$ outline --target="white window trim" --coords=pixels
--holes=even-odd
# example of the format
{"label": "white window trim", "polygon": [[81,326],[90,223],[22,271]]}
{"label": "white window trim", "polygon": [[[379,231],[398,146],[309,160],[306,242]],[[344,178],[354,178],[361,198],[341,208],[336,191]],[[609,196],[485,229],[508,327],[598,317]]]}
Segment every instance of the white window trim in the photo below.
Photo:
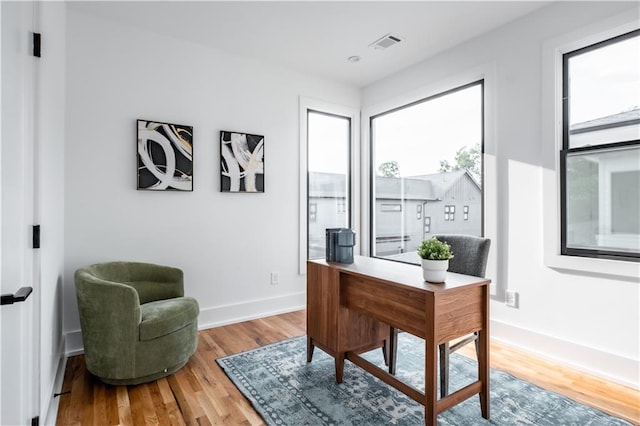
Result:
{"label": "white window trim", "polygon": [[484,80],[484,178],[483,182],[484,190],[484,235],[493,241],[488,260],[486,276],[491,279],[490,293],[494,296],[503,293],[499,283],[506,283],[505,267],[498,269],[497,260],[501,255],[498,237],[497,154],[496,107],[497,90],[496,83],[496,62],[489,62],[454,75],[448,78],[376,104],[362,108],[362,114],[361,169],[360,174],[361,214],[360,227],[365,230],[360,241],[362,246],[361,250],[364,255],[370,256],[370,220],[371,216],[370,207],[371,180],[370,175],[370,121],[372,117],[398,107],[404,106],[479,80]]}
{"label": "white window trim", "polygon": [[299,144],[300,148],[299,167],[299,275],[306,275],[306,269],[308,236],[307,225],[307,147],[307,111],[312,110],[346,117],[351,120],[351,162],[350,166],[352,175],[350,191],[350,203],[352,211],[350,213],[351,227],[356,233],[356,245],[354,249],[354,254],[358,254],[361,246],[360,241],[360,207],[357,201],[360,197],[360,185],[358,177],[360,173],[360,119],[359,109],[327,102],[311,98],[300,96],[299,101],[299,121],[300,125]]}
{"label": "white window trim", "polygon": [[541,131],[543,144],[543,216],[544,264],[549,268],[610,276],[615,278],[640,282],[640,263],[636,262],[564,255],[560,254],[561,219],[560,214],[560,152],[562,145],[562,54],[638,29],[637,13],[627,12],[588,26],[560,37],[548,40],[543,44],[542,61],[542,127]]}

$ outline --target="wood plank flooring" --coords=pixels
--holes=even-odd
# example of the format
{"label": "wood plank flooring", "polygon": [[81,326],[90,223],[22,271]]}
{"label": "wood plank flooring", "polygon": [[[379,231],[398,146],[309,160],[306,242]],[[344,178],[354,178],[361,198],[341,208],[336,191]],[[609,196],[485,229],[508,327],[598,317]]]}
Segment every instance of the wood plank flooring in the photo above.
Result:
{"label": "wood plank flooring", "polygon": [[[215,362],[216,358],[251,349],[290,337],[305,335],[306,311],[299,311],[200,331],[197,351],[186,366],[172,376],[147,384],[136,386],[107,386],[86,371],[83,355],[68,358],[56,425],[264,425],[263,421]],[[492,342],[491,347],[491,365],[531,382],[640,425],[640,392],[635,390],[577,372]],[[473,357],[473,345],[468,345],[459,352]]]}

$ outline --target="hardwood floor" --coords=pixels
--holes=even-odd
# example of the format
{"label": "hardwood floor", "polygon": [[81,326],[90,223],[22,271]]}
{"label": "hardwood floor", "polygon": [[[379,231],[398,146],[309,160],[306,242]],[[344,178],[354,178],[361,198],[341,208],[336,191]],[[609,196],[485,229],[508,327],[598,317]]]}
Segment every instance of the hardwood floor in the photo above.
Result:
{"label": "hardwood floor", "polygon": [[[305,335],[306,311],[299,311],[200,331],[198,349],[187,365],[172,376],[148,384],[127,387],[105,385],[86,371],[83,356],[70,357],[67,363],[57,419],[59,425],[263,425],[262,420],[218,366],[215,358],[251,349],[290,337]],[[637,425],[640,425],[640,392],[562,367],[498,344],[491,343],[491,365],[540,386],[568,396],[575,400],[626,419]],[[473,345],[469,345],[460,352],[473,357]]]}

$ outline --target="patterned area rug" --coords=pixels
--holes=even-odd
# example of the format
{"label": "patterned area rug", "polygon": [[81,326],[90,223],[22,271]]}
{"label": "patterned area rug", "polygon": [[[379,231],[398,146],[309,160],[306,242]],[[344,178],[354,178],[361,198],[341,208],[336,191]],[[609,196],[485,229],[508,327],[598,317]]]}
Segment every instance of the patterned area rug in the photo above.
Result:
{"label": "patterned area rug", "polygon": [[[344,381],[340,386],[335,381],[333,358],[316,348],[312,363],[306,363],[306,337],[296,337],[246,352],[218,359],[218,363],[234,383],[252,404],[268,425],[342,425],[346,426],[403,425],[424,425],[424,410],[422,406],[348,361],[345,362]],[[438,425],[466,426],[475,425],[534,425],[538,426],[579,425],[631,425],[626,422],[500,371],[491,369],[491,421],[481,418],[478,395],[438,415]],[[424,343],[407,333],[400,333],[398,340],[397,377],[419,389],[424,391]],[[478,379],[476,362],[454,353],[450,360],[450,393]],[[364,356],[371,361],[383,367],[382,350],[375,350]]]}

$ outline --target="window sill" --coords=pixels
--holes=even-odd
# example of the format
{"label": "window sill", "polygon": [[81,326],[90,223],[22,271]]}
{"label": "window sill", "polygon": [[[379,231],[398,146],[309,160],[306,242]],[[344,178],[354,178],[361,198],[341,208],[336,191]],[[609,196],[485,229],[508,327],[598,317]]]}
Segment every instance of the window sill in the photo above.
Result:
{"label": "window sill", "polygon": [[586,273],[590,275],[603,276],[613,279],[636,282],[640,283],[640,263],[636,262],[593,258],[573,256],[566,256],[555,254],[545,254],[544,259],[544,265],[552,269],[564,270],[580,274]]}

